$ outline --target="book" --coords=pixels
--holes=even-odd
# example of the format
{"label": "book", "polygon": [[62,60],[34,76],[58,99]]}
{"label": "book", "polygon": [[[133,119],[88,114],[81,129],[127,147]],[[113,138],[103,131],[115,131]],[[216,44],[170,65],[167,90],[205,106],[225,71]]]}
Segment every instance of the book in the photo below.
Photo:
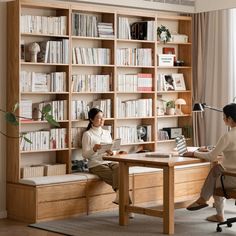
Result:
{"label": "book", "polygon": [[98,154],[105,153],[107,150],[116,151],[120,149],[121,139],[116,139],[111,142],[113,143],[100,143],[101,147],[102,148],[98,150]]}

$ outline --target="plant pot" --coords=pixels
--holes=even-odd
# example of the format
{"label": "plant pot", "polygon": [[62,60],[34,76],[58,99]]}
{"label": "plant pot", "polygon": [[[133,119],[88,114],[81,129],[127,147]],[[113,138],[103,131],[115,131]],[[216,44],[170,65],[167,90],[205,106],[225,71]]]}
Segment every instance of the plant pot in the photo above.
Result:
{"label": "plant pot", "polygon": [[166,108],[166,114],[169,115],[175,115],[175,108]]}

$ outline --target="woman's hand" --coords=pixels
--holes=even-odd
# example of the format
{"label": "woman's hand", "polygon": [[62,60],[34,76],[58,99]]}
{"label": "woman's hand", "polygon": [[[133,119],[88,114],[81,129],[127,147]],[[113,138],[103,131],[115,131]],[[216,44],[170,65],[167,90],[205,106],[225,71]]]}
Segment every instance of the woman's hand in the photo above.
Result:
{"label": "woman's hand", "polygon": [[106,154],[109,156],[113,156],[113,151],[110,150],[106,150]]}
{"label": "woman's hand", "polygon": [[93,151],[96,152],[100,149],[101,149],[101,145],[99,144],[95,144],[93,148]]}
{"label": "woman's hand", "polygon": [[197,150],[200,152],[208,152],[209,151],[207,147],[205,146],[201,147]]}

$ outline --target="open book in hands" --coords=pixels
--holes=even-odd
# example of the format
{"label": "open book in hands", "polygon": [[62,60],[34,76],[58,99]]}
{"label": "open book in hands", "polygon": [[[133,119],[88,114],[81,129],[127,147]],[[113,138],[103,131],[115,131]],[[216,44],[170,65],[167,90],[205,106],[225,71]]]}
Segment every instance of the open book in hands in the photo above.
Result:
{"label": "open book in hands", "polygon": [[98,154],[100,154],[104,153],[108,150],[113,151],[118,151],[120,149],[121,139],[116,139],[111,142],[113,143],[100,143],[101,147],[102,148],[98,150]]}

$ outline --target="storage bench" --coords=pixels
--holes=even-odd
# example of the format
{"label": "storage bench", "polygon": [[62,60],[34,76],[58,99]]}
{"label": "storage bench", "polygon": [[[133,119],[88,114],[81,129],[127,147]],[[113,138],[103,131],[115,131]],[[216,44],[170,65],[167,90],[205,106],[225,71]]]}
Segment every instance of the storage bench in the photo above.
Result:
{"label": "storage bench", "polygon": [[[109,185],[102,181],[95,175],[83,172],[71,174],[55,176],[49,176],[21,179],[19,184],[7,183],[8,196],[11,196],[11,199],[7,199],[7,204],[8,218],[27,222],[31,223],[55,219],[71,217],[72,216],[117,209],[117,205],[112,203],[115,197],[115,193]],[[162,185],[163,185],[162,170],[153,168],[137,167],[132,167],[130,170],[130,176],[129,180],[130,192],[131,197],[134,204],[161,204],[163,196]],[[202,163],[175,169],[175,202],[193,200],[199,193],[203,183],[209,171],[210,163]]]}

